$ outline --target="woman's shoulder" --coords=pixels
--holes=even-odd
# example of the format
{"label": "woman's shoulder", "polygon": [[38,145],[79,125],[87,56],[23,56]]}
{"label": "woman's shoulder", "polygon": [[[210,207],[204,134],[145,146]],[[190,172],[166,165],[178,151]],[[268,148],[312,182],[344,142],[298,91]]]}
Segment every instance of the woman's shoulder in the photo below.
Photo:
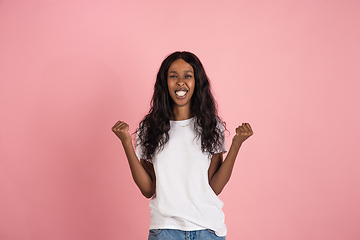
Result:
{"label": "woman's shoulder", "polygon": [[218,116],[216,116],[217,126],[217,128],[221,130],[222,133],[226,128],[226,123]]}

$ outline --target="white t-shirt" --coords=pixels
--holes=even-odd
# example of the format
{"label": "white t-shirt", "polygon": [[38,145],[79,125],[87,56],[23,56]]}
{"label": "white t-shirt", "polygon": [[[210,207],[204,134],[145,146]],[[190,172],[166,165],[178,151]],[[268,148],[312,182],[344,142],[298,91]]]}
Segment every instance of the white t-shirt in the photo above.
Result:
{"label": "white t-shirt", "polygon": [[[151,200],[149,205],[151,212],[151,220],[150,229],[179,229],[185,231],[192,231],[206,229],[214,230],[217,236],[226,236],[227,230],[224,222],[225,218],[222,208],[224,204],[213,191],[209,184],[208,177],[208,170],[211,160],[207,155],[201,151],[201,141],[199,137],[197,139],[194,129],[195,118],[191,118],[183,121],[170,121],[169,140],[165,145],[163,150],[156,154],[152,162],[153,162],[156,178],[156,192]],[[225,142],[223,142],[222,148],[217,150],[216,153],[227,152]],[[136,147],[136,153],[139,159],[142,156],[141,147]],[[219,122],[222,131],[224,129],[223,125]]]}

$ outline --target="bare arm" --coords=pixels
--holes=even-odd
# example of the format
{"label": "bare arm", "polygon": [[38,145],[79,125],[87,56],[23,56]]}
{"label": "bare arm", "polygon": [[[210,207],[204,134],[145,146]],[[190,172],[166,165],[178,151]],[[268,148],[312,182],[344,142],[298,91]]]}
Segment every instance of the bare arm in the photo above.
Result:
{"label": "bare arm", "polygon": [[224,161],[222,161],[223,159],[222,153],[216,154],[213,157],[208,171],[209,177],[209,183],[216,195],[220,194],[223,189],[229,180],[231,175],[236,158],[240,148],[243,142],[253,134],[250,124],[244,123],[236,129],[236,134],[233,138],[229,151]]}
{"label": "bare arm", "polygon": [[155,192],[155,175],[154,170],[152,164],[142,159],[139,160],[136,155],[132,143],[131,137],[128,131],[130,126],[124,122],[118,121],[112,128],[112,130],[118,137],[121,141],[127,158],[132,175],[133,179],[143,195],[148,198],[152,197]]}

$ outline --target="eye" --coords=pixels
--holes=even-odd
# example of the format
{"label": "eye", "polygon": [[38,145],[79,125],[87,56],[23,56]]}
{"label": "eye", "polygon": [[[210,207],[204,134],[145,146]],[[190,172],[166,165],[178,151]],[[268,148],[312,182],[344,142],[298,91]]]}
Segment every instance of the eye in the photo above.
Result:
{"label": "eye", "polygon": [[186,75],[185,78],[192,78],[192,75]]}
{"label": "eye", "polygon": [[176,75],[170,75],[169,78],[176,78],[178,76]]}

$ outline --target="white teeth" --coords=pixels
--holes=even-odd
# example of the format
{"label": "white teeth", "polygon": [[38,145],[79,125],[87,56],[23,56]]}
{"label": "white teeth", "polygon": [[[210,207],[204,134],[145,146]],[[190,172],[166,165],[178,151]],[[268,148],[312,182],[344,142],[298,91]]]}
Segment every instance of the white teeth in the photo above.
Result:
{"label": "white teeth", "polygon": [[185,95],[186,93],[186,91],[177,91],[175,92],[176,94],[177,95],[181,97]]}

